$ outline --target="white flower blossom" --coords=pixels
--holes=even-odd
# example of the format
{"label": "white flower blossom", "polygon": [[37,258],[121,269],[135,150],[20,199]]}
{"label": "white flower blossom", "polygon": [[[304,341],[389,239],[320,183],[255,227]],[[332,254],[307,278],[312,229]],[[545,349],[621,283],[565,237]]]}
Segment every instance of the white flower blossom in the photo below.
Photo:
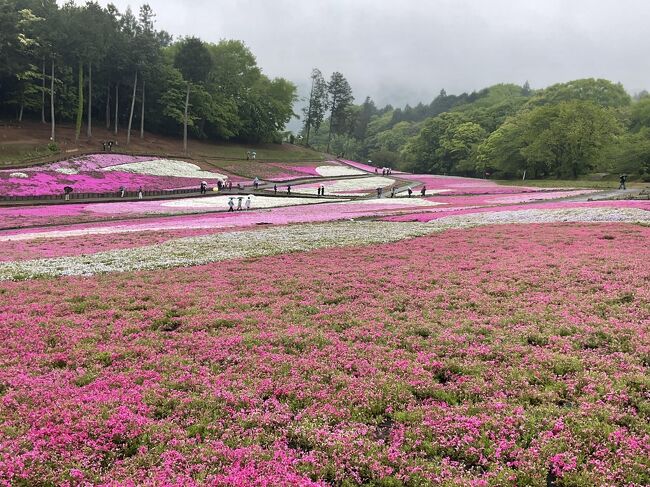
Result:
{"label": "white flower blossom", "polygon": [[[375,191],[379,187],[384,188],[395,183],[393,179],[382,177],[367,177],[363,178],[358,178],[339,180],[332,184],[326,185],[326,194],[335,194],[339,196],[360,196],[365,192]],[[317,187],[308,188],[297,186],[291,191],[300,194],[317,194]]]}
{"label": "white flower blossom", "polygon": [[198,165],[184,161],[164,159],[153,160],[123,164],[102,168],[102,171],[115,171],[154,176],[207,179],[228,179],[225,175],[214,172],[202,170]]}
{"label": "white flower blossom", "polygon": [[337,177],[341,176],[362,175],[367,173],[351,167],[343,166],[334,166],[324,165],[316,168],[316,172],[321,176],[326,177]]}

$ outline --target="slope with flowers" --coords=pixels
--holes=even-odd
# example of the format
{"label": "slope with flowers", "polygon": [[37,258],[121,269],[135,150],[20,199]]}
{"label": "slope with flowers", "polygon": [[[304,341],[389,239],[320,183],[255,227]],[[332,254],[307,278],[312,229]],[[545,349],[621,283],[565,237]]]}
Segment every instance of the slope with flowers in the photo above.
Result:
{"label": "slope with flowers", "polygon": [[647,371],[649,344],[648,228],[626,224],[553,224],[457,230],[379,246],[331,249],[188,268],[2,284],[0,382],[0,477],[6,483],[112,483],[208,485],[545,485],[549,477],[555,485],[648,485],[650,449]]}
{"label": "slope with flowers", "polygon": [[94,193],[117,192],[121,186],[128,191],[133,191],[141,187],[147,190],[168,190],[198,186],[203,179],[216,186],[218,180],[245,181],[241,178],[203,169],[199,165],[185,161],[141,156],[130,156],[115,154],[95,154],[64,161],[14,170],[0,170],[0,196],[17,196],[24,197],[62,194],[66,186],[71,186],[76,193]]}
{"label": "slope with flowers", "polygon": [[[0,485],[16,485],[421,486],[534,486],[649,485],[650,479],[649,327],[650,323],[650,201],[563,201],[581,192],[511,192],[486,181],[393,174],[394,184],[427,184],[428,197],[360,198],[350,186],[379,175],[346,173],[346,166],[322,164],[319,176],[353,194],[348,200],[306,197],[254,196],[251,211],[226,212],[226,195],[177,200],[65,205],[0,209],[0,413]],[[138,172],[146,161],[122,162]]]}

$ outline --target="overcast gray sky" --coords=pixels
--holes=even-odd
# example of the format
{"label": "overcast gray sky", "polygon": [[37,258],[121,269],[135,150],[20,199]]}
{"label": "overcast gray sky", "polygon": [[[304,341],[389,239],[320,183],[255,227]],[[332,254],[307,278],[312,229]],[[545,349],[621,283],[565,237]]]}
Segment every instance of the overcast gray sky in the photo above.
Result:
{"label": "overcast gray sky", "polygon": [[[450,93],[477,90],[498,82],[524,83],[528,79],[534,89],[557,82],[584,77],[602,77],[622,82],[631,93],[650,87],[648,56],[650,44],[647,28],[650,18],[650,0],[282,0],[148,0],[157,15],[156,26],[176,36],[195,35],[212,42],[230,38],[243,40],[257,57],[258,63],[267,75],[284,77],[294,81],[305,96],[311,68],[318,66],[327,78],[332,71],[340,71],[348,78],[358,102],[369,94],[379,105],[430,102],[443,87]],[[137,12],[141,1],[113,0],[122,11],[129,5]]]}

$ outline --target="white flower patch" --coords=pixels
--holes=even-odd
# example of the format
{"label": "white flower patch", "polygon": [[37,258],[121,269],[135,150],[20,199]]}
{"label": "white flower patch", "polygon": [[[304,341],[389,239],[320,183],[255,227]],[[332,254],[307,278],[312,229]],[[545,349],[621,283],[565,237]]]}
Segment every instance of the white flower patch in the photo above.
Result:
{"label": "white flower patch", "polygon": [[[339,201],[334,199],[295,198],[257,196],[251,196],[251,209],[268,208],[290,206]],[[202,208],[227,209],[230,196],[215,196],[200,198],[182,199],[170,201],[160,204],[164,207],[179,208]],[[238,201],[238,196],[234,196],[235,205]],[[242,195],[245,201],[248,195]]]}
{"label": "white flower patch", "polygon": [[362,175],[367,173],[360,170],[350,167],[340,166],[320,166],[316,168],[316,172],[321,176],[326,177],[337,177],[341,176]]}
{"label": "white flower patch", "polygon": [[91,255],[0,263],[0,281],[4,280],[81,275],[90,275],[100,273],[158,269],[205,264],[225,260],[266,256],[292,252],[299,252],[322,248],[386,243],[423,235],[432,232],[426,224],[418,223],[361,222],[294,225],[270,228],[256,231],[221,233],[205,236],[181,238],[146,247],[108,251]]}
{"label": "white flower patch", "polygon": [[227,176],[214,172],[202,170],[198,165],[184,161],[164,159],[153,160],[123,164],[102,168],[102,171],[115,171],[154,176],[206,179],[227,179]]}
{"label": "white flower patch", "polygon": [[650,223],[650,212],[635,208],[573,208],[557,210],[529,210],[481,213],[446,217],[430,223],[408,222],[347,222],[293,225],[267,228],[255,231],[221,233],[205,236],[181,238],[146,247],[108,251],[86,256],[63,257],[0,263],[0,280],[8,280],[79,275],[89,275],[106,272],[132,271],[198,265],[225,260],[265,256],[323,248],[388,243],[451,229],[493,224],[576,222],[590,223],[603,222]]}
{"label": "white flower patch", "polygon": [[537,209],[483,212],[460,215],[454,215],[431,221],[427,224],[436,229],[468,228],[486,225],[511,224],[531,224],[568,222],[575,223],[598,223],[602,222],[609,223],[613,222],[628,223],[650,223],[650,211],[635,208],[567,208],[563,209]]}
{"label": "white flower patch", "polygon": [[[326,193],[347,196],[361,196],[365,192],[373,191],[379,187],[383,188],[391,185],[395,183],[393,179],[382,177],[369,177],[365,178],[356,178],[336,181],[335,183],[326,186]],[[297,186],[291,191],[301,194],[317,194],[317,188],[301,188]],[[354,191],[359,191],[359,193],[353,192]]]}
{"label": "white flower patch", "polygon": [[60,167],[55,169],[54,170],[54,171],[62,174],[70,175],[74,175],[79,174],[78,170],[71,167]]}
{"label": "white flower patch", "polygon": [[9,176],[12,178],[19,178],[24,179],[29,177],[28,174],[27,174],[23,172],[14,172],[9,174]]}

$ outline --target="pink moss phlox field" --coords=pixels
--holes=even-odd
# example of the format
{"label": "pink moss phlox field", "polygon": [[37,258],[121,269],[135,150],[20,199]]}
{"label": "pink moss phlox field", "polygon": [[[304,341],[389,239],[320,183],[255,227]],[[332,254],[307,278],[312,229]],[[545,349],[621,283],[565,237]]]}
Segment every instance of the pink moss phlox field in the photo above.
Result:
{"label": "pink moss phlox field", "polygon": [[320,176],[316,170],[316,168],[327,164],[320,162],[313,165],[307,165],[301,166],[288,164],[272,163],[268,163],[266,164],[277,168],[283,172],[278,173],[265,179],[269,181],[280,181],[305,178],[314,177],[318,177]]}
{"label": "pink moss phlox field", "polygon": [[[404,212],[411,212],[422,207],[404,205],[403,201],[394,205],[378,203],[326,203],[310,205],[264,209],[230,213],[226,211],[201,215],[182,215],[191,211],[178,211],[179,216],[138,218],[128,221],[127,216],[137,216],[141,213],[129,214],[116,213],[112,214],[92,213],[92,205],[81,206],[77,216],[63,211],[59,222],[68,224],[64,227],[49,226],[34,228],[36,226],[53,220],[56,214],[48,217],[46,208],[32,216],[22,215],[19,223],[17,218],[8,222],[17,227],[33,227],[13,230],[0,231],[0,241],[3,236],[37,232],[77,230],[91,230],[95,228],[111,228],[115,232],[133,229],[129,231],[195,228],[233,228],[264,224],[280,224],[320,222],[374,216],[381,216]],[[95,223],[86,223],[74,224],[76,217],[88,220],[108,220]],[[174,213],[174,209],[169,207],[167,213]],[[46,207],[56,210],[61,207]],[[70,208],[66,205],[62,210]]]}
{"label": "pink moss phlox field", "polygon": [[399,178],[417,183],[421,183],[414,186],[414,191],[419,191],[424,184],[428,190],[444,191],[444,194],[505,194],[535,191],[543,191],[543,188],[519,186],[502,186],[493,181],[487,180],[450,176],[407,174],[401,174]]}
{"label": "pink moss phlox field", "polygon": [[650,483],[649,385],[647,375],[650,358],[650,228],[634,224],[497,226],[452,231],[392,244],[308,252],[180,269],[0,283],[0,485],[207,485],[236,486],[351,485],[544,486],[550,477],[555,485],[587,486],[596,485],[644,486]]}
{"label": "pink moss phlox field", "polygon": [[134,233],[125,233],[106,235],[85,235],[79,238],[69,237],[38,239],[26,241],[18,241],[0,242],[0,262],[83,255],[113,250],[139,247],[157,244],[173,239],[215,233],[214,229],[197,229],[176,230],[168,231],[145,231]]}
{"label": "pink moss phlox field", "polygon": [[381,220],[398,222],[415,221],[426,222],[446,217],[452,215],[459,215],[477,213],[484,213],[519,210],[542,209],[592,208],[637,208],[650,211],[650,201],[634,200],[621,200],[615,201],[607,200],[599,201],[573,202],[569,201],[555,202],[529,203],[531,204],[476,207],[442,207],[430,209],[425,209],[417,212],[385,217]]}
{"label": "pink moss phlox field", "polygon": [[[149,161],[153,157],[135,157],[116,154],[98,154],[76,159],[17,170],[0,170],[0,195],[7,196],[35,196],[63,194],[63,188],[70,185],[77,193],[105,193],[110,192],[117,193],[122,185],[128,191],[136,191],[141,187],[147,190],[159,190],[198,187],[203,178],[198,178],[163,176],[157,176],[118,171],[102,172],[103,168],[135,162]],[[228,178],[236,183],[247,180],[233,176]],[[16,173],[24,173],[28,177],[10,177]],[[79,173],[73,174],[62,172],[67,170]],[[213,183],[216,184],[216,176]]]}
{"label": "pink moss phlox field", "polygon": [[[379,167],[373,166],[359,162],[349,160],[345,160],[341,159],[341,163],[342,162],[350,166],[370,173],[375,174],[375,169],[377,172],[380,175],[383,168]],[[393,169],[392,174],[404,174],[403,172],[394,170]]]}

